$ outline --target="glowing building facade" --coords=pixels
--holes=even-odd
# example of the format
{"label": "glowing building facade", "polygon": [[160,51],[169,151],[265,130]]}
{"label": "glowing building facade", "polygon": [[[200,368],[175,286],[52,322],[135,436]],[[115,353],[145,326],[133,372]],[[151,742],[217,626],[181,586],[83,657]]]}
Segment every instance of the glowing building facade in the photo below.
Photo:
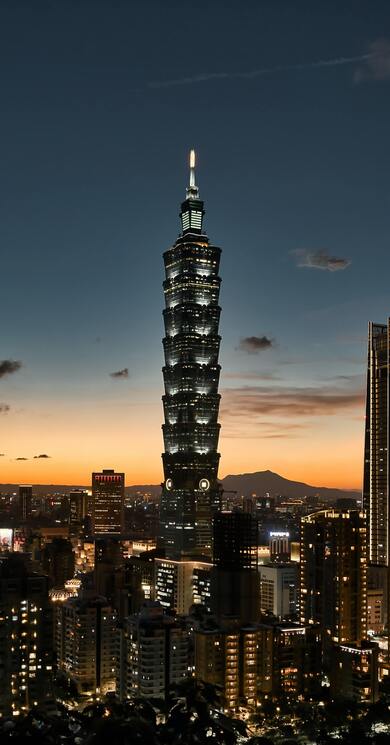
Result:
{"label": "glowing building facade", "polygon": [[179,559],[193,555],[211,556],[211,515],[220,502],[220,491],[217,480],[219,457],[217,450],[219,434],[218,414],[220,397],[218,391],[220,368],[218,361],[220,343],[219,328],[220,309],[219,304],[220,279],[219,274],[220,249],[212,245],[203,230],[204,209],[195,181],[195,154],[191,151],[190,184],[180,212],[182,231],[175,244],[164,253],[166,279],[164,283],[165,305],[164,315],[165,333],[164,344],[165,364],[163,371],[165,393],[163,397],[164,417],[163,434],[165,450],[163,454],[164,480],[160,509],[160,542],[165,548],[167,558]]}

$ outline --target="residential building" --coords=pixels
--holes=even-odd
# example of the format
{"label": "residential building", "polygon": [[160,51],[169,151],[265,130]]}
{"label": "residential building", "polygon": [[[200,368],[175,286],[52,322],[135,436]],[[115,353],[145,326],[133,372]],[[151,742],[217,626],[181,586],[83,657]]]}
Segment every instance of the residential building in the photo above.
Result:
{"label": "residential building", "polygon": [[31,707],[40,703],[51,693],[53,662],[53,631],[52,608],[49,598],[48,577],[30,571],[22,555],[13,553],[8,557],[0,556],[0,678],[1,684],[0,707],[0,716],[18,715],[27,712]]}

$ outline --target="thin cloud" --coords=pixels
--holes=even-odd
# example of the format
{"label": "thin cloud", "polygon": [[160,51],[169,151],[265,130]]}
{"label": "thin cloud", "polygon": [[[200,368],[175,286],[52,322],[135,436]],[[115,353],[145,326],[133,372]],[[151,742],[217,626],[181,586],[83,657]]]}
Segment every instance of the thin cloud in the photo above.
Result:
{"label": "thin cloud", "polygon": [[354,77],[354,82],[359,83],[371,80],[382,81],[390,79],[390,44],[389,40],[382,38],[374,41],[369,45],[370,54],[356,70]]}
{"label": "thin cloud", "polygon": [[5,414],[9,412],[10,411],[10,407],[9,405],[4,403],[0,403],[0,414]]}
{"label": "thin cloud", "polygon": [[271,381],[279,381],[283,379],[273,371],[255,372],[242,372],[239,371],[235,372],[231,372],[223,373],[223,379],[242,380],[248,380]]}
{"label": "thin cloud", "polygon": [[297,422],[288,422],[278,423],[255,419],[251,420],[246,417],[244,426],[240,426],[239,420],[229,419],[228,416],[224,417],[224,412],[222,412],[223,427],[222,432],[222,439],[294,439],[303,435],[305,430],[307,430],[309,425],[305,422],[295,423]]}
{"label": "thin cloud", "polygon": [[262,351],[269,349],[274,346],[274,342],[275,341],[264,335],[262,336],[252,336],[246,337],[240,340],[238,349],[246,352],[249,354],[256,354]]}
{"label": "thin cloud", "polygon": [[351,411],[363,406],[365,401],[365,396],[363,390],[347,391],[343,388],[332,386],[317,388],[246,386],[238,388],[225,389],[222,398],[222,415],[228,417],[253,418],[269,416],[288,418],[328,416],[337,414],[341,412]]}
{"label": "thin cloud", "polygon": [[0,457],[4,457],[6,455],[4,453],[0,453]]}
{"label": "thin cloud", "polygon": [[23,362],[9,359],[5,359],[0,362],[0,378],[1,378],[7,375],[10,375],[18,371],[22,367],[22,363]]}
{"label": "thin cloud", "polygon": [[110,373],[110,377],[111,377],[115,379],[125,379],[129,377],[129,372],[128,368],[123,368],[123,369],[116,371]]}
{"label": "thin cloud", "polygon": [[18,457],[14,460],[19,461],[26,461],[29,459],[25,457]]}
{"label": "thin cloud", "polygon": [[161,81],[155,81],[149,82],[148,87],[157,89],[191,85],[212,81],[243,79],[254,79],[281,72],[302,71],[319,68],[328,68],[343,66],[358,63],[366,63],[375,56],[375,51],[364,54],[350,57],[339,57],[302,63],[279,65],[261,68],[243,72],[234,71],[208,72],[197,73],[191,76]]}
{"label": "thin cloud", "polygon": [[34,456],[34,459],[47,459],[51,457],[47,454],[41,454]]}
{"label": "thin cloud", "polygon": [[316,251],[312,251],[305,249],[296,249],[291,252],[296,258],[297,266],[303,268],[311,268],[334,272],[346,269],[352,262],[348,259],[339,257],[331,256],[322,250]]}

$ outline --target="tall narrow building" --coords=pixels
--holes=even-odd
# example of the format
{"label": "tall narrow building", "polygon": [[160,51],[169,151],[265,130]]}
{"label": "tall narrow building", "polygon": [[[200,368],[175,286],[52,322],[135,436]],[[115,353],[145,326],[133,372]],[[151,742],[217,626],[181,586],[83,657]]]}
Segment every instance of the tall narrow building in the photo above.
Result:
{"label": "tall narrow building", "polygon": [[390,318],[387,325],[369,323],[366,416],[365,453],[363,495],[363,506],[368,518],[368,561],[372,564],[380,566],[389,566],[389,469],[388,465],[389,449],[389,392]]}
{"label": "tall narrow building", "polygon": [[[383,594],[383,624],[389,628],[390,610],[390,520],[389,497],[389,450],[390,428],[389,406],[390,332],[390,318],[386,325],[369,322],[368,339],[368,356],[365,441],[363,490],[363,507],[367,517],[368,561],[368,579],[371,589],[376,589]],[[390,663],[390,643],[387,658]]]}
{"label": "tall narrow building", "polygon": [[190,152],[190,180],[185,199],[181,206],[181,233],[173,246],[164,253],[166,279],[164,283],[165,305],[164,315],[165,333],[164,344],[165,364],[163,371],[165,393],[163,397],[164,417],[163,434],[165,450],[163,454],[164,480],[160,509],[160,544],[165,547],[167,558],[178,559],[194,555],[211,556],[211,517],[214,509],[219,507],[220,495],[217,474],[220,455],[217,451],[219,434],[218,414],[220,397],[218,391],[220,368],[218,361],[220,343],[219,328],[220,309],[219,302],[220,279],[219,274],[220,249],[210,244],[203,228],[204,207],[195,180],[195,152]]}
{"label": "tall narrow building", "polygon": [[30,519],[32,514],[32,493],[33,489],[32,485],[20,485],[19,488],[18,516],[21,521],[25,521]]}

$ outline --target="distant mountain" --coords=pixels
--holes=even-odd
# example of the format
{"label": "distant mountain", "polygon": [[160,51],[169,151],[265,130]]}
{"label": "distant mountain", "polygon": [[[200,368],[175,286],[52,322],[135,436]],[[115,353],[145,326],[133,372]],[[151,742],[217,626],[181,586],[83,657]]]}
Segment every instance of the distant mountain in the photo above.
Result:
{"label": "distant mountain", "polygon": [[[235,491],[243,495],[250,495],[254,493],[259,496],[269,493],[272,497],[281,495],[286,497],[299,498],[305,496],[319,495],[323,500],[333,501],[339,498],[347,498],[360,499],[361,493],[356,491],[342,490],[334,488],[319,487],[289,480],[271,471],[267,470],[258,472],[226,476],[221,482],[225,490]],[[65,494],[75,488],[90,488],[90,486],[84,487],[80,485],[41,485],[34,485],[34,491],[35,495],[60,493]],[[161,485],[131,485],[126,487],[126,494],[134,496],[139,492],[151,494],[156,499],[161,493]],[[19,486],[15,484],[0,484],[0,492],[16,492]]]}
{"label": "distant mountain", "polygon": [[314,486],[301,482],[297,482],[289,480],[269,470],[257,472],[234,475],[228,475],[221,481],[225,490],[237,491],[239,494],[250,495],[254,493],[260,497],[268,493],[272,496],[277,496],[281,495],[286,497],[299,498],[305,496],[319,495],[319,497],[327,501],[333,501],[340,498],[346,498],[361,499],[361,493],[356,491],[342,490],[334,488],[330,488]]}

